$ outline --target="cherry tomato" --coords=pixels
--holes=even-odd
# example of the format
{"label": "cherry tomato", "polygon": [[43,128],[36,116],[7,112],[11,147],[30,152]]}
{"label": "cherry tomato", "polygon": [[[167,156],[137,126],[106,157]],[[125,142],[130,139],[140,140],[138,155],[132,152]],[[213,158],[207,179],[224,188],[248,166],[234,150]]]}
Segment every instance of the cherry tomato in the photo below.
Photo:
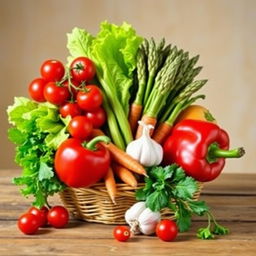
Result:
{"label": "cherry tomato", "polygon": [[76,116],[81,115],[82,111],[78,105],[79,104],[75,103],[69,102],[71,103],[66,103],[65,105],[61,106],[59,110],[61,115],[61,116],[65,118],[66,116],[70,115],[72,118]]}
{"label": "cherry tomato", "polygon": [[93,127],[91,122],[87,117],[83,116],[75,116],[70,122],[68,126],[68,130],[72,137],[83,140],[89,137],[91,134]]}
{"label": "cherry tomato", "polygon": [[122,242],[127,241],[130,237],[130,229],[128,227],[124,226],[118,226],[114,228],[113,233],[115,239]]}
{"label": "cherry tomato", "polygon": [[172,241],[176,238],[178,231],[178,230],[177,226],[175,222],[171,220],[165,219],[166,220],[161,220],[157,225],[156,229],[156,233],[159,238],[164,241]]}
{"label": "cherry tomato", "polygon": [[54,82],[51,82],[47,83],[44,89],[44,96],[47,101],[53,104],[58,105],[62,105],[67,101],[69,100],[71,95],[70,94],[68,88],[61,85],[58,85]]}
{"label": "cherry tomato", "polygon": [[78,92],[77,97],[77,102],[81,109],[88,111],[92,111],[98,108],[102,103],[103,99],[101,91],[96,85],[89,85],[85,87],[88,90],[84,92],[82,91]]}
{"label": "cherry tomato", "polygon": [[55,206],[51,208],[48,213],[47,218],[50,225],[56,228],[61,228],[65,226],[68,223],[69,219],[69,214],[67,210],[67,209],[62,206]]}
{"label": "cherry tomato", "polygon": [[47,80],[49,82],[54,82],[59,81],[63,78],[65,71],[65,69],[63,65],[60,61],[56,60],[46,60],[42,65],[40,70],[41,72],[41,76]]}
{"label": "cherry tomato", "polygon": [[35,207],[31,207],[28,211],[28,213],[30,213],[34,215],[38,216],[38,217],[40,221],[40,227],[46,226],[47,224],[47,220],[48,208],[44,206],[40,209],[39,209]]}
{"label": "cherry tomato", "polygon": [[32,81],[29,86],[29,91],[30,97],[34,100],[38,102],[44,102],[46,101],[44,95],[44,88],[46,84],[47,83],[45,79],[41,78],[37,78]]}
{"label": "cherry tomato", "polygon": [[36,233],[40,226],[40,222],[41,224],[39,217],[35,215],[30,213],[26,213],[21,216],[20,217],[18,220],[18,228],[25,234],[32,234]]}
{"label": "cherry tomato", "polygon": [[94,128],[98,128],[102,126],[105,123],[106,119],[106,114],[103,108],[100,107],[93,111],[87,112],[86,112],[85,116],[91,121]]}
{"label": "cherry tomato", "polygon": [[[71,90],[73,94],[73,97],[76,98],[78,91],[79,90],[74,89],[76,88],[71,87]],[[72,79],[71,82],[75,87],[79,87],[80,85],[80,83]],[[62,85],[67,88],[68,88],[69,91],[69,87],[68,84],[69,86],[68,80],[67,80],[63,82]]]}
{"label": "cherry tomato", "polygon": [[94,63],[88,58],[84,57],[79,57],[75,59],[74,59],[70,66],[71,70],[71,75],[73,79],[81,83],[81,82],[86,81],[90,81],[95,75],[96,70],[95,67]]}

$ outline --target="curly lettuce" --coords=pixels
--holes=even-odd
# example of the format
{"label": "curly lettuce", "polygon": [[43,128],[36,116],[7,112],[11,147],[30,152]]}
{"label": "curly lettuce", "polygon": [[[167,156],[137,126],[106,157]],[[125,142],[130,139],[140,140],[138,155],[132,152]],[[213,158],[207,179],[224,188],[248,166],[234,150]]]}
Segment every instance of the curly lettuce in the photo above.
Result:
{"label": "curly lettuce", "polygon": [[47,197],[65,189],[64,183],[60,182],[55,173],[53,165],[55,151],[62,142],[67,139],[69,135],[66,131],[66,126],[71,117],[63,119],[60,116],[57,107],[48,103],[40,103],[40,104],[23,97],[16,97],[13,105],[8,107],[7,111],[9,123],[13,126],[8,131],[8,136],[9,140],[16,144],[16,154],[15,159],[16,163],[22,167],[23,171],[21,176],[14,178],[13,182],[17,185],[25,185],[25,188],[21,188],[21,193],[25,196],[33,195],[35,197],[33,204],[39,208],[47,204]]}

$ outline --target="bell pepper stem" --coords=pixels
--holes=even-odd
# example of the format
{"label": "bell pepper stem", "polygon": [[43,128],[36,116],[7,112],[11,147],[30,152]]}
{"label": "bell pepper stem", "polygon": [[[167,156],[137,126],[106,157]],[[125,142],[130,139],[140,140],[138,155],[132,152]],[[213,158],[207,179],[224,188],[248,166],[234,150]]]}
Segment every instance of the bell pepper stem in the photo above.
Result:
{"label": "bell pepper stem", "polygon": [[107,144],[111,141],[109,137],[105,136],[98,136],[94,138],[88,142],[83,143],[83,146],[88,149],[93,151],[97,150],[96,145],[97,143],[102,142],[106,143]]}
{"label": "bell pepper stem", "polygon": [[209,147],[208,156],[211,158],[238,158],[242,157],[245,153],[245,151],[243,147],[241,147],[234,149],[228,150],[220,149],[218,145],[214,144],[213,144]]}

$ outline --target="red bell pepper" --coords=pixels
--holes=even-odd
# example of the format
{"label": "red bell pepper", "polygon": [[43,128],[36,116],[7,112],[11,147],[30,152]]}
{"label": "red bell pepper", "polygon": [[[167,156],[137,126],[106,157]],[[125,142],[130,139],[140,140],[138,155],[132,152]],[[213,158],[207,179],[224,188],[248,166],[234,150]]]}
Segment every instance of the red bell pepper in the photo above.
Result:
{"label": "red bell pepper", "polygon": [[110,139],[105,136],[99,136],[92,139],[89,143],[83,142],[79,139],[73,138],[68,139],[61,144],[56,153],[55,158],[55,170],[60,180],[68,186],[73,187],[87,187],[94,184],[106,175],[110,165],[110,155],[107,149],[96,143],[102,142],[109,143]]}
{"label": "red bell pepper", "polygon": [[196,120],[183,120],[174,127],[170,136],[169,136],[164,144],[164,164],[176,163],[183,168],[187,175],[191,176],[197,180],[203,182],[214,180],[221,172],[225,164],[225,158],[237,158],[242,156],[245,152],[243,148],[233,149],[235,150],[229,150],[229,137],[227,132],[214,123]]}

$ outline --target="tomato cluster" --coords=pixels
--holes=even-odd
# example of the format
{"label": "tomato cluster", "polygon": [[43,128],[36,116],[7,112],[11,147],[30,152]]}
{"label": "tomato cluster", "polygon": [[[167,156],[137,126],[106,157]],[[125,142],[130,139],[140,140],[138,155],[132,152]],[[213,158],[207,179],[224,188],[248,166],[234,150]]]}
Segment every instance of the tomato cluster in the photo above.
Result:
{"label": "tomato cluster", "polygon": [[36,233],[40,227],[44,227],[48,224],[56,228],[61,228],[65,226],[68,222],[69,218],[69,214],[67,210],[67,209],[62,206],[55,206],[50,209],[50,210],[46,207],[45,206],[40,209],[39,209],[35,207],[31,207],[28,211],[28,212],[20,216],[18,220],[18,228],[25,234],[31,235],[32,234]]}
{"label": "tomato cluster", "polygon": [[38,102],[43,102],[47,101],[59,107],[59,111],[62,117],[70,115],[72,119],[68,127],[68,131],[73,137],[85,140],[91,133],[93,128],[99,128],[106,122],[106,114],[104,110],[101,106],[103,101],[102,93],[98,86],[90,83],[90,81],[94,78],[96,71],[94,63],[89,58],[83,57],[78,57],[71,63],[69,68],[65,71],[64,65],[59,60],[48,60],[43,63],[40,69],[41,77],[33,80],[29,86],[29,93],[32,99]]}

